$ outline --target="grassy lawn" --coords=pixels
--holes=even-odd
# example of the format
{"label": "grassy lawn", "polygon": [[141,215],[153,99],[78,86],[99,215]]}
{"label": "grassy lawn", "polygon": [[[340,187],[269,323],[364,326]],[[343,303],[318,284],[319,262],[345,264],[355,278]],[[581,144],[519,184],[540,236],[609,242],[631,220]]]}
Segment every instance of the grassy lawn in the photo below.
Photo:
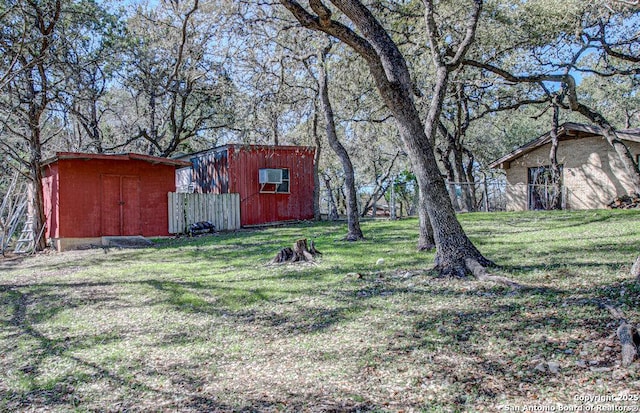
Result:
{"label": "grassy lawn", "polygon": [[[195,238],[158,241],[154,247],[142,249],[94,249],[0,261],[0,411],[426,411],[490,411],[527,406],[553,407],[640,406],[640,361],[621,369],[615,321],[597,303],[616,304],[634,323],[640,323],[640,288],[629,275],[630,266],[640,252],[640,211],[464,214],[459,217],[470,237],[486,256],[501,266],[496,272],[530,287],[516,291],[503,286],[471,280],[442,279],[429,272],[433,253],[416,253],[417,220],[363,222],[366,241],[354,244],[339,241],[346,231],[344,224],[316,223]],[[300,237],[313,239],[323,256],[316,264],[268,265],[277,252]],[[614,397],[630,400],[583,402],[582,397]]]}

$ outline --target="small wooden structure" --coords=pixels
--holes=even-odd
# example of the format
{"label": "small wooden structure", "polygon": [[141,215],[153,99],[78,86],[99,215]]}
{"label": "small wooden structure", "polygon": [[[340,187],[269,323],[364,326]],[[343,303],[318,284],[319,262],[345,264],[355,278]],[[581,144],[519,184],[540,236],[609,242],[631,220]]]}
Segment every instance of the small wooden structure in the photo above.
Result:
{"label": "small wooden structure", "polygon": [[313,219],[314,165],[315,148],[300,146],[275,146],[230,144],[178,158],[191,161],[192,167],[179,169],[176,173],[176,185],[179,192],[211,193],[218,194],[236,193],[240,195],[240,218],[242,227],[285,221]]}
{"label": "small wooden structure", "polygon": [[86,245],[101,244],[104,237],[123,236],[168,236],[168,193],[175,190],[175,168],[189,166],[188,162],[131,153],[114,155],[60,152],[55,157],[44,162],[43,187],[47,225],[46,236],[59,251]]}
{"label": "small wooden structure", "polygon": [[[632,181],[616,152],[602,135],[601,130],[596,126],[573,123],[564,123],[559,128],[557,157],[561,170],[561,186],[562,206],[566,209],[593,209],[604,208],[616,197],[633,192]],[[491,163],[488,167],[502,169],[506,172],[507,184],[506,190],[507,210],[515,211],[537,209],[544,209],[545,199],[557,186],[548,184],[550,165],[549,156],[551,141],[550,133],[546,133],[537,139],[533,140]],[[640,129],[618,131],[618,137],[625,143],[636,160],[640,157]]]}
{"label": "small wooden structure", "polygon": [[191,193],[169,193],[169,233],[175,234],[189,233],[189,226],[195,223],[205,221],[211,222],[218,231],[227,231],[240,229],[240,200],[238,194],[213,194]]}

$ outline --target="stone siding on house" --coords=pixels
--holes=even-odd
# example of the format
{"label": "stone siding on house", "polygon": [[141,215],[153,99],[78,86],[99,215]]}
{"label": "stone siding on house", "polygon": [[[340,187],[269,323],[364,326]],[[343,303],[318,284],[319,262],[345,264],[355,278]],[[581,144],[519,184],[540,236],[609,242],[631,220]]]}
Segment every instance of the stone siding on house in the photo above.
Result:
{"label": "stone siding on house", "polygon": [[[558,163],[563,165],[563,184],[566,194],[565,203],[566,209],[598,209],[603,208],[617,196],[632,192],[632,186],[629,176],[615,151],[603,137],[596,136],[577,139],[563,140],[559,143],[557,155]],[[546,144],[512,161],[506,170],[507,180],[507,210],[514,211],[528,210],[528,167],[549,166],[549,156],[550,144]],[[640,153],[640,143],[625,141],[635,159]]]}

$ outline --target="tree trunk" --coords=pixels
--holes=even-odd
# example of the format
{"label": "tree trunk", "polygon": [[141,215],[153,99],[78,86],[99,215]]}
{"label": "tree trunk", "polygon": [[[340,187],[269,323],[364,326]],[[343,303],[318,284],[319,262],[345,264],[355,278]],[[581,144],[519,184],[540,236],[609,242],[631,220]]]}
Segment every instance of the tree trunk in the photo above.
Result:
{"label": "tree trunk", "polygon": [[433,229],[435,242],[437,247],[436,268],[444,275],[465,276],[468,271],[465,259],[472,259],[482,265],[494,265],[491,261],[483,257],[466,235],[456,218],[454,210],[450,202],[448,192],[437,165],[433,151],[429,144],[415,107],[407,105],[401,110],[393,111],[398,123],[400,134],[404,141],[416,175],[420,192],[424,199],[424,203]]}
{"label": "tree trunk", "polygon": [[314,109],[312,131],[316,149],[314,157],[314,185],[313,200],[314,220],[321,221],[320,198],[320,191],[321,193],[320,183],[319,168],[321,152],[322,147],[319,133],[318,132],[318,109],[317,104],[314,104]]}
{"label": "tree trunk", "polygon": [[326,49],[319,53],[319,89],[321,106],[325,117],[327,138],[330,146],[339,158],[341,162],[345,176],[346,208],[348,231],[345,240],[350,241],[356,241],[364,239],[359,223],[359,218],[357,200],[357,194],[355,186],[354,169],[348,153],[337,137],[333,112],[328,93],[328,77],[325,59],[329,49]]}
{"label": "tree trunk", "polygon": [[[442,151],[439,147],[436,150],[440,158],[441,162],[445,169],[447,177],[448,182],[455,182],[455,173],[449,157],[450,157],[451,151],[450,147],[447,144],[447,149]],[[449,191],[449,195],[451,203],[455,206],[457,202],[457,199],[455,195],[454,191]]]}
{"label": "tree trunk", "polygon": [[423,126],[408,89],[403,93],[378,82],[380,93],[396,119],[401,137],[405,143],[417,179],[420,192],[424,197],[424,202],[431,224],[437,249],[435,266],[442,274],[461,277],[470,272],[466,262],[476,262],[483,266],[493,266],[494,264],[480,253],[466,235],[455,215],[446,186],[436,162],[434,151],[430,143],[432,140],[427,134],[435,135],[444,97],[449,74],[446,67],[439,67],[436,73],[436,85],[427,122],[427,128]]}
{"label": "tree trunk", "polygon": [[338,220],[339,216],[335,199],[333,195],[333,192],[331,188],[331,184],[329,176],[325,174],[323,176],[327,193],[328,200],[329,202],[329,206],[328,219],[332,221]]}
{"label": "tree trunk", "polygon": [[396,210],[396,199],[395,182],[395,178],[391,180],[390,208],[390,219],[394,220],[397,219]]}
{"label": "tree trunk", "polygon": [[433,230],[424,202],[425,202],[420,190],[419,189],[418,199],[419,205],[418,209],[419,221],[419,236],[417,248],[418,251],[431,251],[436,247]]}
{"label": "tree trunk", "polygon": [[273,146],[278,146],[280,145],[279,140],[279,115],[275,112],[271,114],[272,120],[273,141]]}
{"label": "tree trunk", "polygon": [[91,103],[91,116],[90,125],[91,137],[93,145],[97,153],[105,153],[102,145],[102,138],[99,124],[97,104],[98,104],[96,99],[93,99]]}
{"label": "tree trunk", "polygon": [[479,206],[477,198],[477,189],[475,185],[475,178],[473,172],[473,166],[475,162],[473,154],[469,149],[463,148],[463,152],[467,155],[467,164],[465,169],[464,167],[465,176],[465,180],[468,184],[469,196],[470,196],[474,211],[478,210]]}
{"label": "tree trunk", "polygon": [[[46,248],[46,240],[44,236],[46,221],[42,183],[42,151],[43,137],[43,116],[49,105],[58,97],[56,91],[52,90],[58,83],[53,79],[52,68],[55,58],[55,47],[57,25],[61,17],[62,0],[46,2],[24,2],[24,12],[32,18],[29,47],[21,47],[11,52],[22,69],[11,78],[12,87],[2,90],[15,95],[17,105],[13,105],[13,110],[19,113],[15,120],[26,124],[14,125],[9,131],[25,141],[26,147],[15,151],[16,159],[28,167],[28,172],[32,187],[29,211],[32,222],[36,251]],[[27,148],[29,153],[21,157]],[[8,124],[5,118],[4,125]]]}
{"label": "tree trunk", "polygon": [[[424,0],[426,8],[425,18],[433,58],[436,65],[435,87],[425,128],[413,100],[413,84],[406,61],[395,43],[366,6],[357,0],[330,0],[350,21],[347,26],[332,19],[332,11],[319,0],[308,2],[316,15],[311,14],[297,2],[292,0],[279,0],[305,27],[332,35],[351,47],[365,59],[380,95],[396,121],[399,132],[418,182],[418,186],[424,200],[420,206],[426,208],[433,230],[437,248],[436,267],[442,274],[463,276],[470,272],[465,261],[474,262],[483,266],[493,264],[483,257],[466,235],[457,219],[448,197],[448,193],[436,161],[431,140],[435,135],[435,130],[442,108],[449,72],[459,66],[473,39],[482,3],[478,1],[474,2],[466,27],[465,37],[460,43],[454,57],[446,63],[434,43],[437,36],[434,18],[433,2]],[[357,27],[360,36],[348,26]]]}
{"label": "tree trunk", "polygon": [[[34,249],[40,251],[46,248],[46,240],[44,235],[46,223],[46,217],[44,207],[44,196],[42,184],[42,136],[41,121],[42,115],[50,101],[46,89],[37,93],[38,87],[35,75],[29,75],[27,84],[31,97],[29,104],[28,117],[29,122],[28,143],[30,154],[28,163],[29,167],[29,176],[32,186],[29,215],[32,220],[33,229]],[[42,79],[47,79],[43,75],[45,71],[42,63],[38,63],[37,70]],[[48,79],[43,83],[47,84]]]}
{"label": "tree trunk", "polygon": [[346,195],[344,190],[344,186],[345,184],[343,181],[342,186],[338,186],[336,189],[336,202],[338,207],[338,211],[339,215],[342,214],[346,216],[347,205],[346,200]]}
{"label": "tree trunk", "polygon": [[33,223],[33,229],[34,247],[36,251],[41,251],[45,249],[47,244],[45,235],[46,217],[44,206],[44,195],[42,183],[42,166],[41,155],[40,134],[38,129],[32,132],[32,138],[30,142],[31,148],[30,171],[29,171],[32,187],[29,213]]}
{"label": "tree trunk", "polygon": [[551,138],[551,143],[549,157],[551,169],[551,176],[553,192],[549,209],[562,209],[562,202],[561,171],[557,159],[557,151],[559,143],[558,137],[559,119],[559,106],[554,103],[553,107],[552,126],[550,134]]}
{"label": "tree trunk", "polygon": [[156,91],[152,90],[149,97],[149,115],[148,113],[149,121],[149,133],[150,137],[148,147],[148,155],[155,155],[156,151],[156,147],[152,143],[158,144],[159,141],[158,132],[156,125],[156,99],[155,92]]}
{"label": "tree trunk", "polygon": [[466,179],[466,175],[464,169],[463,159],[463,155],[462,150],[458,147],[454,147],[454,161],[456,173],[456,177],[457,181],[460,186],[463,207],[466,212],[470,212],[474,211],[474,207],[469,189],[469,184],[465,183]]}
{"label": "tree trunk", "polygon": [[[450,132],[446,127],[442,121],[438,121],[437,128],[444,137],[446,142],[446,151],[437,150],[444,165],[447,172],[447,179],[451,182],[456,182],[460,185],[461,199],[458,199],[455,188],[449,190],[453,206],[458,205],[461,210],[471,211],[475,211],[475,198],[472,187],[473,179],[468,179],[472,173],[465,169],[464,160],[465,147],[461,143],[463,130],[467,128],[461,124],[468,124],[460,120],[455,134]],[[462,110],[462,105],[458,103],[458,111],[459,117]],[[450,158],[452,154],[453,163],[452,165]],[[459,91],[458,95],[462,94]],[[458,101],[462,100],[459,97]]]}
{"label": "tree trunk", "polygon": [[402,152],[398,151],[391,161],[385,173],[380,177],[376,172],[376,179],[375,188],[366,200],[363,205],[360,212],[360,217],[365,217],[373,208],[372,216],[376,217],[376,204],[386,193],[390,186],[392,187],[394,181],[391,176],[395,162]]}

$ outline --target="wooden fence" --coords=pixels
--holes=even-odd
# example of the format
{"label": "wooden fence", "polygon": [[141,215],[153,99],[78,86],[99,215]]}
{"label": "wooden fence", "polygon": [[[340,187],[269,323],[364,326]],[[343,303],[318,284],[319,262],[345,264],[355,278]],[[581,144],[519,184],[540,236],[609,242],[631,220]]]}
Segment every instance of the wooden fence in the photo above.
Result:
{"label": "wooden fence", "polygon": [[217,230],[234,230],[240,228],[240,199],[239,194],[211,194],[189,193],[168,193],[169,207],[169,233],[173,234],[184,233],[188,226],[194,223],[202,221],[209,221],[214,224]]}

